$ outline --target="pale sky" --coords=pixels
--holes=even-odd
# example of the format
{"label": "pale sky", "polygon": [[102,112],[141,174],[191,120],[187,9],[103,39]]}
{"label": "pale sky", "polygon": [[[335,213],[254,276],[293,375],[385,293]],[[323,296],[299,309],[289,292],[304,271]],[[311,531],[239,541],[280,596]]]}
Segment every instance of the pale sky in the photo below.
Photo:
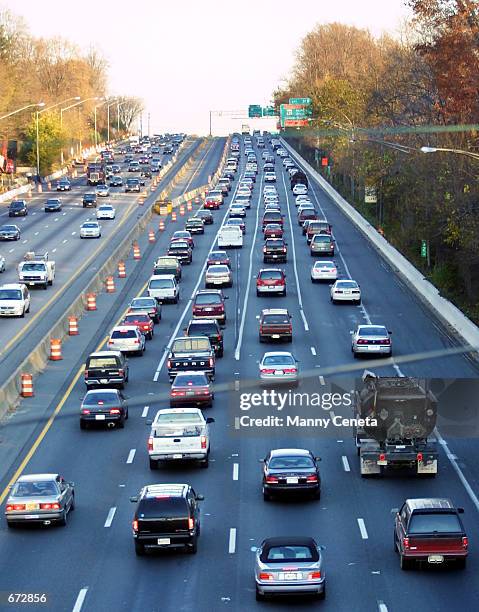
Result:
{"label": "pale sky", "polygon": [[[283,78],[287,76],[294,62],[294,54],[302,38],[318,23],[339,22],[369,29],[375,36],[387,31],[394,35],[409,12],[402,0],[179,0],[85,0],[80,2],[60,0],[0,0],[0,5],[24,17],[33,36],[61,36],[87,49],[91,43],[100,50],[109,62],[110,94],[137,95],[144,100],[143,131],[147,131],[147,113],[150,113],[151,133],[176,132],[207,134],[209,127],[209,110],[246,110],[249,104],[269,104],[272,92]],[[217,135],[240,129],[242,122],[213,116],[213,133]],[[250,126],[268,129],[268,124],[249,120]]]}

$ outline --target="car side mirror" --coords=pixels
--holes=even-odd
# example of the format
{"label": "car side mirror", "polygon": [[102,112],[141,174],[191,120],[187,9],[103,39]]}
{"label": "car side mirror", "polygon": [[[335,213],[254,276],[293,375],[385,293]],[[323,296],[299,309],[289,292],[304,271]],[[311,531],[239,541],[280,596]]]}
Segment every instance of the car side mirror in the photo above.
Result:
{"label": "car side mirror", "polygon": [[203,501],[205,499],[204,496],[205,495],[199,494],[196,495],[196,500],[199,501]]}
{"label": "car side mirror", "polygon": [[457,511],[459,514],[463,514],[464,513],[464,509],[463,507],[459,507],[458,506]]}
{"label": "car side mirror", "polygon": [[229,299],[229,296],[224,296],[225,301],[226,300]]}
{"label": "car side mirror", "polygon": [[79,399],[79,401],[83,401],[84,400],[84,396],[80,396]]}
{"label": "car side mirror", "polygon": [[388,330],[388,334],[391,335],[392,335],[392,331]]}
{"label": "car side mirror", "polygon": [[206,422],[207,424],[215,422],[215,419],[212,417],[208,417],[206,420]]}
{"label": "car side mirror", "polygon": [[138,501],[138,496],[131,496],[130,498],[130,502],[135,503],[139,502]]}
{"label": "car side mirror", "polygon": [[75,485],[74,482],[69,482],[68,485],[73,488],[74,488]]}
{"label": "car side mirror", "polygon": [[147,420],[146,423],[146,425],[151,426],[153,422],[152,420]]}
{"label": "car side mirror", "polygon": [[354,334],[354,331],[350,330],[349,334],[350,332],[350,335],[352,335]]}

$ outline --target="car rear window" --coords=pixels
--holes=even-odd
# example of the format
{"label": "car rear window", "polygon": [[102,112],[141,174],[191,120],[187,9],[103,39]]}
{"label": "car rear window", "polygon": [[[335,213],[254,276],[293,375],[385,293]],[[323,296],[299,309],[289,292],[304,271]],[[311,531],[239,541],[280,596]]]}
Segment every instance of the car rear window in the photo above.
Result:
{"label": "car rear window", "polygon": [[264,272],[260,272],[259,277],[260,279],[265,280],[280,280],[284,277],[283,276],[281,271],[262,271]]}
{"label": "car rear window", "polygon": [[197,305],[220,304],[222,303],[221,295],[217,294],[200,294],[195,297],[195,304]]}
{"label": "car rear window", "polygon": [[263,318],[263,323],[268,324],[289,324],[289,319],[287,315],[283,315],[275,314],[273,315],[264,315]]}
{"label": "car rear window", "polygon": [[174,387],[189,386],[206,386],[208,383],[205,375],[200,373],[196,374],[183,374],[179,373],[176,377],[172,386]]}
{"label": "car rear window", "polygon": [[336,284],[336,286],[337,288],[342,289],[344,288],[349,289],[353,289],[358,287],[357,283],[354,281],[342,281]]}
{"label": "car rear window", "polygon": [[114,330],[112,333],[111,338],[114,339],[118,339],[135,338],[137,337],[137,333],[133,330],[129,330],[125,329],[126,330]]}
{"label": "car rear window", "polygon": [[196,424],[202,424],[203,422],[199,414],[197,413],[165,413],[157,416],[155,420],[155,424],[163,425],[191,423]]}
{"label": "car rear window", "polygon": [[51,481],[39,481],[35,482],[21,482],[17,483],[12,490],[11,495],[14,497],[32,497],[36,496],[41,497],[49,495],[57,495],[58,491],[55,483]]}
{"label": "car rear window", "polygon": [[219,334],[218,329],[215,323],[191,323],[188,328],[188,335],[198,335]]}
{"label": "car rear window", "polygon": [[131,307],[134,308],[140,309],[141,308],[145,308],[152,307],[156,306],[156,301],[152,298],[151,299],[137,300],[133,300],[131,303]]}
{"label": "car rear window", "polygon": [[265,242],[266,247],[276,247],[280,248],[284,246],[284,244],[282,240],[272,239],[267,239]]}
{"label": "car rear window", "polygon": [[169,247],[170,250],[184,250],[189,248],[188,244],[187,242],[179,241],[175,241],[171,243]]}
{"label": "car rear window", "polygon": [[155,267],[165,266],[172,267],[176,267],[177,265],[177,259],[173,257],[163,257],[156,260]]}
{"label": "car rear window", "polygon": [[388,335],[387,330],[383,327],[360,327],[359,330],[359,335],[374,336],[386,336]]}
{"label": "car rear window", "polygon": [[86,369],[96,368],[119,367],[119,365],[117,362],[117,358],[113,356],[109,357],[92,357],[87,360]]}
{"label": "car rear window", "polygon": [[271,468],[280,469],[309,468],[315,467],[311,458],[307,456],[289,456],[285,457],[274,457],[270,460],[269,465]]}
{"label": "car rear window", "polygon": [[142,518],[153,518],[161,516],[170,517],[189,517],[186,500],[180,497],[173,497],[166,495],[164,496],[160,493],[155,493],[139,502],[138,511],[138,515]]}
{"label": "car rear window", "polygon": [[173,280],[171,279],[152,279],[149,284],[149,288],[152,289],[169,289],[173,287]]}
{"label": "car rear window", "polygon": [[270,548],[267,554],[266,561],[271,562],[281,562],[279,563],[295,561],[315,561],[318,557],[317,553],[307,546],[277,546]]}
{"label": "car rear window", "polygon": [[222,265],[214,265],[209,267],[207,271],[208,273],[219,274],[228,274],[229,270],[228,266],[224,265],[220,264]]}
{"label": "car rear window", "polygon": [[286,365],[294,365],[295,363],[294,359],[290,356],[284,355],[286,356],[269,356],[265,357],[263,361],[263,365],[271,365],[275,366]]}
{"label": "car rear window", "polygon": [[408,531],[410,535],[416,535],[434,533],[462,533],[462,528],[458,516],[454,513],[445,513],[417,514],[413,513],[409,524]]}
{"label": "car rear window", "polygon": [[133,324],[136,322],[148,322],[151,320],[149,316],[150,315],[127,315],[124,320]]}
{"label": "car rear window", "polygon": [[116,393],[109,393],[98,391],[94,391],[86,395],[84,399],[84,404],[93,405],[99,404],[100,402],[106,405],[113,405],[118,402],[118,398]]}
{"label": "car rear window", "polygon": [[206,351],[210,350],[210,344],[209,339],[205,338],[182,338],[175,341],[171,350],[175,353],[187,352],[196,351]]}
{"label": "car rear window", "polygon": [[319,235],[317,234],[313,236],[313,242],[318,243],[328,243],[332,241],[328,235]]}

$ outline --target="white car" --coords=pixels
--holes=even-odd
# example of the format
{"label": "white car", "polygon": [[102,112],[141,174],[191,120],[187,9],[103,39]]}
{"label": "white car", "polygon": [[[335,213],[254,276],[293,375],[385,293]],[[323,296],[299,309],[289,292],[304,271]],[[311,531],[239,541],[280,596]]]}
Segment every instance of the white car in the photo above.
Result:
{"label": "white car", "polygon": [[227,265],[219,264],[215,264],[209,266],[206,271],[205,276],[205,287],[208,288],[212,287],[221,286],[232,287],[233,283],[233,277],[232,273],[230,269]]}
{"label": "white car", "polygon": [[232,203],[229,209],[229,216],[232,217],[244,217],[246,216],[246,212],[245,208],[242,204],[236,203]]}
{"label": "white car", "polygon": [[351,351],[355,357],[365,353],[370,355],[377,354],[391,356],[392,354],[391,332],[384,325],[359,325],[355,331],[351,331]]}
{"label": "white car", "polygon": [[264,181],[268,183],[275,183],[276,181],[276,173],[272,172],[265,172],[264,177]]}
{"label": "white car", "polygon": [[300,183],[296,183],[293,188],[293,193],[295,196],[302,195],[307,195],[308,193],[308,189],[305,184]]}
{"label": "white car", "polygon": [[100,224],[96,221],[88,221],[83,223],[80,229],[80,238],[101,238],[101,228]]}
{"label": "white car", "polygon": [[313,265],[311,269],[311,279],[313,283],[323,281],[336,281],[338,273],[336,265],[333,261],[316,261]]}
{"label": "white car", "polygon": [[275,185],[264,185],[263,190],[263,195],[270,193],[277,194],[277,189]]}
{"label": "white car", "polygon": [[356,302],[357,304],[361,304],[361,292],[360,287],[356,281],[352,280],[336,280],[330,290],[330,299],[333,304],[340,301]]}
{"label": "white car", "polygon": [[309,209],[313,209],[314,211],[314,205],[310,202],[302,202],[298,208],[297,211],[298,216],[303,210]]}
{"label": "white car", "polygon": [[286,150],[282,148],[278,148],[276,151],[277,155],[282,158],[284,158],[288,156],[288,154]]}
{"label": "white car", "polygon": [[100,197],[108,197],[110,194],[110,190],[108,186],[106,185],[97,185],[96,190],[96,195]]}
{"label": "white car", "polygon": [[115,209],[112,205],[106,204],[101,204],[97,209],[96,214],[96,218],[99,219],[115,219],[116,213]]}
{"label": "white car", "polygon": [[307,195],[298,195],[295,199],[295,205],[300,207],[301,203],[311,203],[311,200],[309,196]]}
{"label": "white car", "polygon": [[144,354],[146,343],[145,335],[139,330],[137,326],[125,326],[127,325],[114,327],[110,333],[110,336],[108,342],[108,349],[121,351],[123,353],[137,353]]}
{"label": "white car", "polygon": [[174,275],[154,275],[149,279],[147,288],[148,296],[156,298],[158,302],[164,302],[169,301],[174,303],[178,303],[180,295],[179,292],[179,285]]}
{"label": "white car", "polygon": [[236,194],[236,196],[244,196],[250,198],[251,198],[251,191],[248,186],[244,186],[246,187],[239,188]]}
{"label": "white car", "polygon": [[24,315],[30,311],[30,294],[27,288],[24,284],[16,283],[11,283],[0,286],[0,316],[15,316],[24,317]]}
{"label": "white car", "polygon": [[266,352],[259,363],[259,372],[260,382],[265,383],[291,383],[296,387],[298,384],[298,370],[297,361],[293,355],[289,352],[284,351]]}

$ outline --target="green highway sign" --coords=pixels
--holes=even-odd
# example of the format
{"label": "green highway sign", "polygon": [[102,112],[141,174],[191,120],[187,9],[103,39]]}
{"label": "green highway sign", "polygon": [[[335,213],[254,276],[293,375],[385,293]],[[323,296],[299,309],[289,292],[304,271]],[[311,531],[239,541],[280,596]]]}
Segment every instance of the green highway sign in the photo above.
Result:
{"label": "green highway sign", "polygon": [[307,97],[302,97],[304,98],[290,98],[289,100],[289,104],[296,105],[311,105],[312,101],[311,98]]}
{"label": "green highway sign", "polygon": [[248,110],[248,117],[251,118],[257,118],[257,117],[261,118],[262,116],[262,106],[260,105],[249,105]]}
{"label": "green highway sign", "polygon": [[311,109],[301,108],[285,108],[281,107],[281,117],[284,119],[302,119],[306,118],[312,114]]}
{"label": "green highway sign", "polygon": [[421,256],[422,258],[426,258],[427,256],[427,242],[426,240],[422,240],[421,243]]}
{"label": "green highway sign", "polygon": [[263,107],[263,116],[273,116],[277,114],[275,111],[275,108],[272,106],[266,106],[268,107]]}

